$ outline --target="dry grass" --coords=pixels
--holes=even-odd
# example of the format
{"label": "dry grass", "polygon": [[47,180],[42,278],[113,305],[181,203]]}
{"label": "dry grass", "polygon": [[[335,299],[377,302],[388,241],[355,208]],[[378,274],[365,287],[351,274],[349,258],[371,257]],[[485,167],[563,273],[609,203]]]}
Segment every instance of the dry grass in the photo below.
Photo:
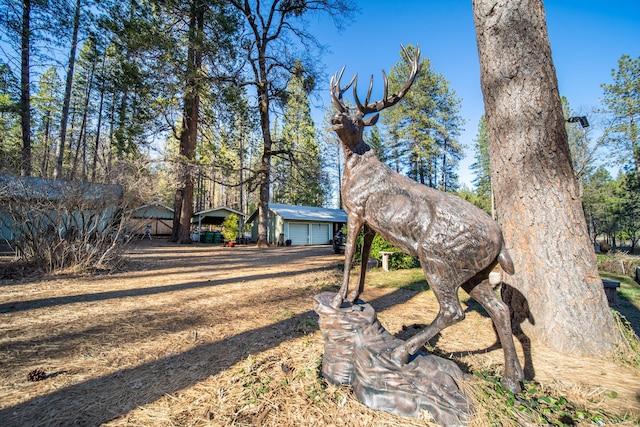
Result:
{"label": "dry grass", "polygon": [[[0,426],[44,425],[179,426],[430,426],[428,419],[408,419],[368,409],[359,403],[348,388],[329,385],[318,375],[323,346],[312,305],[314,295],[339,282],[337,266],[343,256],[334,255],[330,247],[293,247],[262,250],[251,247],[222,248],[202,244],[175,246],[158,240],[142,241],[131,247],[128,271],[105,276],[55,277],[0,283]],[[579,360],[555,354],[534,352],[531,356],[535,370],[538,391],[545,396],[562,396],[577,407],[602,414],[610,424],[631,426],[640,413],[640,371],[612,360]],[[467,320],[444,331],[433,343],[440,353],[453,357],[470,372],[499,374],[503,361],[490,321],[470,302]],[[431,321],[438,309],[432,293],[407,289],[368,287],[362,297],[372,303],[386,329],[401,336]],[[536,418],[513,418],[501,412],[500,396],[496,396],[490,379],[472,375],[465,385],[475,397],[477,412],[470,425],[477,426],[514,422],[532,425]],[[42,369],[47,378],[36,382],[28,381],[29,372]],[[379,280],[384,273],[373,271],[372,280]]]}

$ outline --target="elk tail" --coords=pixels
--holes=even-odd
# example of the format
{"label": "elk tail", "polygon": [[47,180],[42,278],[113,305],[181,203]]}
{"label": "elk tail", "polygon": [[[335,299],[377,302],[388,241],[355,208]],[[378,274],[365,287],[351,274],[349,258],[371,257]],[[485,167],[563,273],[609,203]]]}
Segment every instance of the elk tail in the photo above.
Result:
{"label": "elk tail", "polygon": [[505,272],[510,275],[513,275],[515,271],[513,262],[506,248],[505,247],[503,242],[501,250],[498,256],[498,262],[503,270]]}

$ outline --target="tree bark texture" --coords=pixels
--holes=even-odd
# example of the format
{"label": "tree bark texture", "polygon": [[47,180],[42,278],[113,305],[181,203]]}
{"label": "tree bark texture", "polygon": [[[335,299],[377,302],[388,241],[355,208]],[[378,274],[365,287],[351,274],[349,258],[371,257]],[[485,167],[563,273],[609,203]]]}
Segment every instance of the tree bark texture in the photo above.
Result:
{"label": "tree bark texture", "polygon": [[[508,279],[512,291],[503,294],[514,313],[514,323],[520,323],[521,331],[533,342],[563,353],[575,355],[598,355],[611,350],[620,339],[612,318],[597,269],[596,257],[589,237],[573,170],[554,66],[547,32],[545,12],[541,0],[473,0],[473,6],[489,141],[493,189],[497,210],[497,216],[517,272]],[[517,295],[524,296],[525,300],[518,300]]]}
{"label": "tree bark texture", "polygon": [[[260,168],[261,177],[259,189],[259,205],[257,246],[266,248],[269,244],[268,239],[268,217],[270,193],[271,160],[272,140],[270,126],[268,93],[267,95],[266,88],[264,92],[259,91],[260,107],[260,120],[263,137],[263,152],[261,160],[261,170]],[[266,75],[266,66],[262,75]],[[265,81],[264,86],[268,84]]]}
{"label": "tree bark texture", "polygon": [[186,72],[186,85],[184,97],[184,109],[182,125],[180,136],[180,161],[184,163],[180,169],[180,186],[179,191],[181,195],[180,206],[174,205],[174,226],[178,224],[178,230],[173,230],[172,239],[178,243],[190,243],[191,218],[193,213],[193,202],[195,167],[195,150],[196,152],[200,100],[203,46],[201,42],[204,25],[205,6],[195,0],[191,4],[191,13],[189,25],[189,39],[188,56]]}

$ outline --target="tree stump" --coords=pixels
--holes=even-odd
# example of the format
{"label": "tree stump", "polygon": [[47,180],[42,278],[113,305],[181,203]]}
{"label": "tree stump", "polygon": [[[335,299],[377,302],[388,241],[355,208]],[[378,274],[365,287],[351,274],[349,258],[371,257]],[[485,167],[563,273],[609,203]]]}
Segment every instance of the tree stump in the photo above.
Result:
{"label": "tree stump", "polygon": [[322,374],[331,383],[343,385],[351,385],[359,401],[373,409],[378,409],[404,416],[419,418],[426,410],[437,423],[447,426],[465,425],[473,409],[472,405],[458,385],[464,374],[454,362],[429,354],[419,353],[403,366],[399,366],[385,358],[384,354],[402,344],[402,340],[396,338],[382,327],[371,305],[360,301],[356,305],[346,304],[336,310],[329,305],[335,293],[325,292],[316,296],[314,307],[319,316],[319,323],[325,346],[322,365]]}

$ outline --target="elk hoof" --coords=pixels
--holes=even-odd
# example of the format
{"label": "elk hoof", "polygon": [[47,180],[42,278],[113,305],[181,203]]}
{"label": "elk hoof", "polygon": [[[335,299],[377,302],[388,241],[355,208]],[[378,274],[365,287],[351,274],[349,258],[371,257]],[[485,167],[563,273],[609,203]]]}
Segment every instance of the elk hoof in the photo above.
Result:
{"label": "elk hoof", "polygon": [[342,305],[343,301],[343,299],[340,295],[339,293],[335,295],[331,301],[330,306],[334,309],[340,309]]}
{"label": "elk hoof", "polygon": [[409,353],[404,345],[401,345],[395,348],[387,350],[381,353],[380,357],[391,364],[396,366],[401,367],[407,364],[409,359]]}
{"label": "elk hoof", "polygon": [[519,394],[522,390],[522,389],[520,381],[518,381],[504,375],[501,381],[503,386],[514,394]]}
{"label": "elk hoof", "polygon": [[351,304],[355,304],[355,303],[358,298],[359,294],[357,291],[354,291],[350,293],[347,298],[346,301],[350,302]]}

